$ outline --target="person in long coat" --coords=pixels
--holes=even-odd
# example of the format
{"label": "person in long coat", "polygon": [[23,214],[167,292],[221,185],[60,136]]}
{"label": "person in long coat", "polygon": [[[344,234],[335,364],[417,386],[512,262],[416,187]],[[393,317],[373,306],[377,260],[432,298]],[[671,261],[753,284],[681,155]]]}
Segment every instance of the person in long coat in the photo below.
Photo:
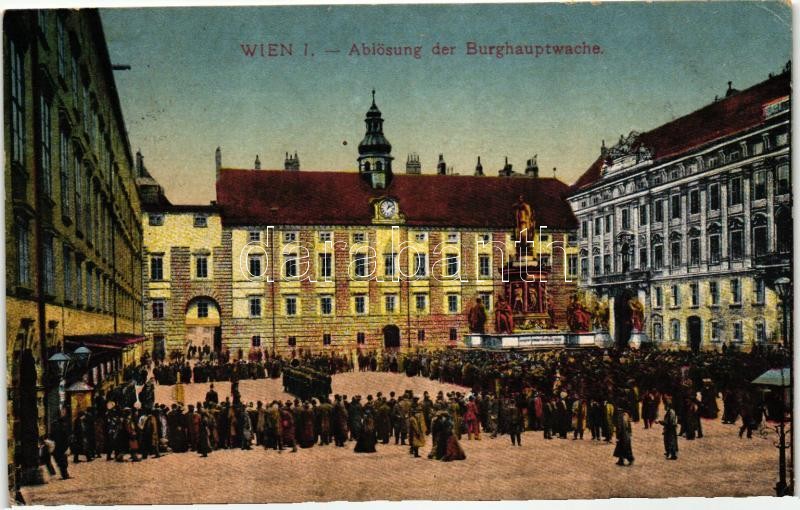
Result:
{"label": "person in long coat", "polygon": [[628,465],[632,465],[634,461],[634,457],[632,451],[632,430],[630,417],[626,410],[618,406],[615,418],[615,429],[617,441],[614,451],[613,456],[618,458],[617,465],[625,465],[624,461],[628,460]]}
{"label": "person in long coat", "polygon": [[287,446],[292,445],[292,453],[297,452],[297,447],[295,439],[295,429],[294,416],[291,409],[292,403],[287,400],[286,406],[281,409],[281,420],[280,424],[282,433],[282,443]]}
{"label": "person in long coat", "polygon": [[159,447],[160,423],[158,418],[159,408],[152,408],[145,420],[142,435],[142,443],[141,448],[142,454],[142,458],[146,459],[148,455],[153,455],[158,458],[160,456]]}
{"label": "person in long coat", "polygon": [[419,452],[420,448],[425,446],[426,442],[425,437],[425,433],[424,416],[415,402],[411,407],[410,414],[408,421],[409,442],[410,446],[410,453],[416,458],[420,457]]}
{"label": "person in long coat", "polygon": [[341,396],[337,395],[335,397],[335,402],[332,413],[333,415],[333,430],[334,440],[337,447],[343,447],[348,438],[348,412],[343,401]]}
{"label": "person in long coat", "polygon": [[663,432],[663,436],[665,451],[665,457],[670,460],[677,460],[678,444],[678,438],[677,429],[678,423],[677,416],[673,408],[670,400],[665,400],[665,412],[664,419],[659,422],[664,428]]}
{"label": "person in long coat", "polygon": [[376,453],[376,448],[377,438],[375,426],[375,418],[373,410],[370,406],[364,407],[363,423],[361,428],[354,448],[354,452],[359,453]]}
{"label": "person in long coat", "polygon": [[302,448],[308,448],[313,446],[316,442],[315,419],[314,413],[306,401],[301,409],[299,415],[300,420],[299,435],[299,443]]}
{"label": "person in long coat", "polygon": [[581,398],[577,398],[573,403],[572,410],[573,440],[577,440],[579,437],[582,441],[586,422],[587,410],[587,405],[585,399]]}
{"label": "person in long coat", "polygon": [[198,453],[203,457],[207,457],[212,450],[212,439],[211,435],[212,423],[213,420],[207,411],[203,410],[200,413],[201,417],[198,442]]}

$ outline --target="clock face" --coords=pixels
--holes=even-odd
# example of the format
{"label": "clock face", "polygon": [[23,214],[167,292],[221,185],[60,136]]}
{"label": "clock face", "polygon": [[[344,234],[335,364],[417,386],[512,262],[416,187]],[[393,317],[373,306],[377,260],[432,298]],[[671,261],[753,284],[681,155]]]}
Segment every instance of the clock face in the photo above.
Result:
{"label": "clock face", "polygon": [[396,203],[391,200],[384,200],[380,205],[380,211],[383,217],[388,219],[395,215],[397,208]]}

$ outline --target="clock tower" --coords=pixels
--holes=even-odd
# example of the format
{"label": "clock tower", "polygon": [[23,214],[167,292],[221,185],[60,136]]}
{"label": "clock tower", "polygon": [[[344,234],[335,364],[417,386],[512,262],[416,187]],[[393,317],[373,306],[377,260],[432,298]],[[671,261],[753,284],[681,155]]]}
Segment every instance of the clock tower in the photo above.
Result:
{"label": "clock tower", "polygon": [[366,115],[365,121],[366,125],[366,133],[358,147],[359,155],[358,160],[359,172],[374,189],[385,189],[389,184],[392,176],[391,165],[393,158],[391,154],[391,145],[383,133],[383,120],[380,112],[375,102],[375,90],[372,90],[372,104]]}

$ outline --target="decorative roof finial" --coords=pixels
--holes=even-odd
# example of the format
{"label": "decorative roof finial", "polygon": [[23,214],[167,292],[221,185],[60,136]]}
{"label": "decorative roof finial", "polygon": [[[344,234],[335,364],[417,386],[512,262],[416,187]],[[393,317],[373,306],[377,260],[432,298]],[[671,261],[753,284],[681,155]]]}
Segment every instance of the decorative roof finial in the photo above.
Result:
{"label": "decorative roof finial", "polygon": [[376,106],[375,101],[375,91],[376,90],[372,89],[372,106]]}

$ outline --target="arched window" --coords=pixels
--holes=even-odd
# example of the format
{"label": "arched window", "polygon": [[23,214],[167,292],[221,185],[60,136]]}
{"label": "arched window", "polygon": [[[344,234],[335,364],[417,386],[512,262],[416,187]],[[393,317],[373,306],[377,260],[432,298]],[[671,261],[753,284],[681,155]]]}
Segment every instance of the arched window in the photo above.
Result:
{"label": "arched window", "polygon": [[381,161],[377,161],[375,167],[376,171],[383,171],[383,164]]}
{"label": "arched window", "polygon": [[363,167],[365,172],[367,172],[371,171],[371,166],[369,162],[365,162]]}

